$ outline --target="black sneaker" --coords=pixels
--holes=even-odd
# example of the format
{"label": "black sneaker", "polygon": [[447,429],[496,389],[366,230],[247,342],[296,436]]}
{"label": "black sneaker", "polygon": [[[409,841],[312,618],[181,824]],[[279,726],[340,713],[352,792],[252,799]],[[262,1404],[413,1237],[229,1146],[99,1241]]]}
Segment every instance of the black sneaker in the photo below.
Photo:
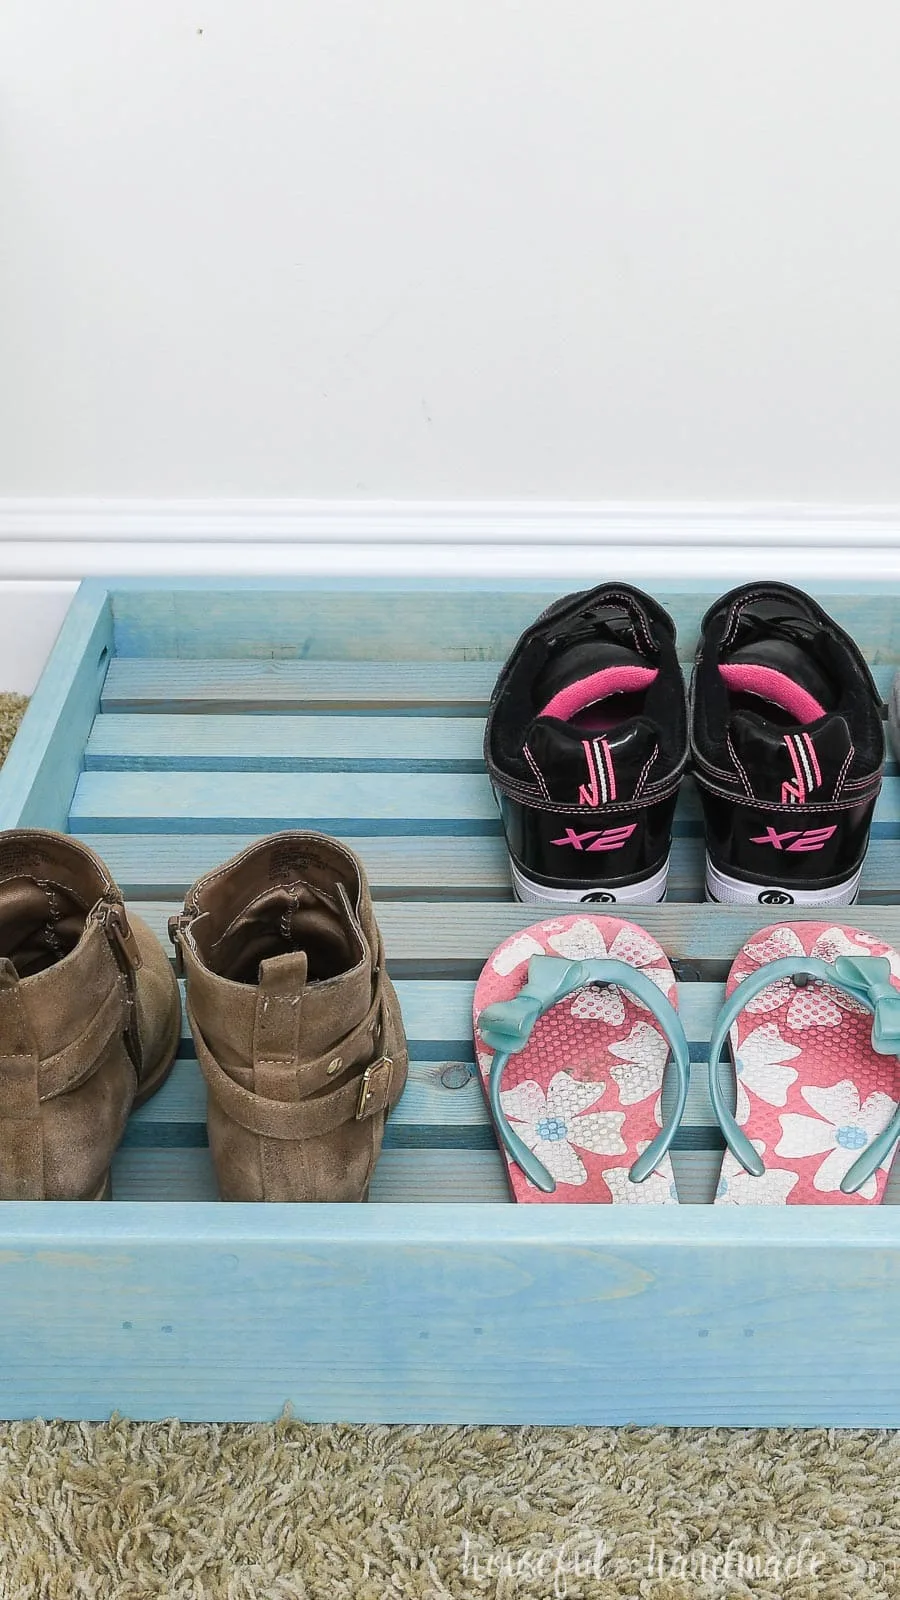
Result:
{"label": "black sneaker", "polygon": [[676,656],[674,622],[657,602],[627,585],[607,584],[558,600],[522,635],[500,675],[493,696],[485,733],[485,757],[503,820],[516,896],[525,902],[656,902],[665,896],[672,818],[687,753],[687,727],[684,679]]}
{"label": "black sneaker", "polygon": [[704,618],[692,686],[691,736],[694,771],[700,787],[707,828],[707,898],[726,903],[846,905],[855,901],[884,763],[884,736],[878,691],[860,651],[850,637],[808,595],[781,583],[758,583],[737,588],[713,605]]}

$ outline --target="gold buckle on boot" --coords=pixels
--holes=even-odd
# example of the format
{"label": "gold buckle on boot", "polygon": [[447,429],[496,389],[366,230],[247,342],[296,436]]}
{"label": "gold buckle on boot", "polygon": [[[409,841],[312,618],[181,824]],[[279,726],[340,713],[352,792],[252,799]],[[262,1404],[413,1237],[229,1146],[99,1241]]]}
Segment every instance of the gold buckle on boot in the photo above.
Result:
{"label": "gold buckle on boot", "polygon": [[356,1112],[356,1120],[360,1120],[386,1109],[389,1101],[393,1064],[392,1058],[384,1056],[366,1068],[360,1082],[360,1089]]}

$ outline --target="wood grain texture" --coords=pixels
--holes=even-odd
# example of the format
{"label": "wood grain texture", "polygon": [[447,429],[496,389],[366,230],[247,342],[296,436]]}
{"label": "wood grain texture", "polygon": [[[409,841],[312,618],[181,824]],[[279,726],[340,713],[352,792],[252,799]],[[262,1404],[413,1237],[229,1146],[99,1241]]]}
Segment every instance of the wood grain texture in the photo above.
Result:
{"label": "wood grain texture", "polygon": [[[477,900],[512,902],[508,862],[503,841],[498,835],[466,838],[409,836],[401,840],[374,836],[357,837],[344,834],[343,838],[363,859],[376,899]],[[96,834],[78,828],[72,832],[104,856],[124,893],[136,899],[181,898],[197,878],[249,846],[253,836],[233,834]],[[872,840],[863,871],[859,900],[864,903],[896,903],[900,898],[900,850],[895,839]],[[700,835],[674,839],[667,891],[667,902],[699,901],[703,894],[704,846]]]}
{"label": "wood grain texture", "polygon": [[[87,772],[81,773],[72,801],[70,819],[73,830],[99,832],[246,832],[252,835],[294,827],[307,827],[329,832],[402,836],[434,833],[462,837],[501,833],[499,813],[486,773],[369,773],[355,785],[339,772],[292,773],[235,771],[224,784],[219,773],[183,772],[174,777],[160,772]],[[876,838],[895,838],[900,830],[900,779],[886,779],[876,804],[871,834]],[[695,787],[689,778],[682,785],[673,826],[675,837],[701,835],[702,813]]]}
{"label": "wood grain texture", "polygon": [[[113,598],[118,656],[151,656],[187,659],[201,658],[327,660],[502,661],[523,629],[561,592],[537,583],[418,581],[342,582],[287,580],[273,587],[260,583],[214,585],[200,581],[166,587],[116,585]],[[900,662],[900,629],[893,595],[883,590],[848,596],[823,585],[817,595],[830,614],[853,634],[870,660],[885,663]],[[652,587],[675,621],[681,658],[693,658],[701,618],[722,588],[659,582]]]}
{"label": "wood grain texture", "polygon": [[481,718],[428,717],[271,715],[267,716],[124,714],[97,716],[87,743],[84,766],[91,771],[212,771],[483,772],[483,722]]}
{"label": "wood grain texture", "polygon": [[[273,711],[420,712],[483,716],[497,678],[499,660],[446,663],[429,661],[367,660],[364,672],[357,661],[200,659],[194,660],[114,657],[104,689],[101,708],[105,713],[136,711],[178,714],[199,712],[231,714]],[[874,674],[883,698],[888,696],[896,667],[889,664],[875,667]]]}
{"label": "wood grain texture", "polygon": [[[294,1208],[193,1205],[189,1234],[182,1203],[131,1205],[4,1208],[0,1238],[5,1296],[0,1377],[0,1412],[11,1417],[39,1414],[105,1417],[115,1408],[135,1417],[274,1419],[286,1404],[309,1421],[351,1416],[360,1421],[724,1425],[898,1425],[900,1384],[894,1359],[900,1304],[900,1216],[886,1207],[867,1214],[864,1243],[857,1215],[788,1207],[766,1216],[706,1208],[542,1208],[454,1203]],[[430,1153],[432,1179],[441,1168],[458,1187],[479,1157]],[[395,1151],[385,1156],[384,1171],[420,1160]]]}
{"label": "wood grain texture", "polygon": [[39,826],[65,830],[72,796],[83,765],[84,746],[96,713],[112,643],[112,617],[105,586],[90,582],[82,585],[72,602],[65,622],[0,773],[0,827]]}
{"label": "wood grain texture", "polygon": [[[535,922],[534,908],[519,904],[487,903],[460,904],[392,901],[380,906],[378,915],[392,973],[399,977],[477,977],[486,959],[504,939]],[[656,936],[671,959],[687,963],[694,977],[723,981],[742,944],[758,930],[773,923],[772,907],[716,906],[665,903],[657,906],[636,907],[630,919]],[[870,906],[865,909],[864,930],[895,944],[900,943],[900,916],[892,907]],[[168,917],[178,908],[174,902],[134,902],[134,908],[164,940]],[[820,907],[791,907],[793,922],[823,920]],[[840,919],[843,925],[856,926],[855,907],[846,909]]]}
{"label": "wood grain texture", "polygon": [[[123,713],[98,715],[91,730],[84,755],[87,771],[429,772],[484,772],[482,717],[401,717],[385,715],[235,715]],[[886,766],[886,776],[897,776],[897,764],[891,754]]]}

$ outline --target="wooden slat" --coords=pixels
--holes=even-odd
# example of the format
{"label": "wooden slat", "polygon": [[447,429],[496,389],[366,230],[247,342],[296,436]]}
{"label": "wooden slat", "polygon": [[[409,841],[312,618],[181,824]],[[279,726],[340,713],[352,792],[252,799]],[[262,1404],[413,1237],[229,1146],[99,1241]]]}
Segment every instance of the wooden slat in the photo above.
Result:
{"label": "wooden slat", "polygon": [[[421,1061],[444,1064],[449,1060],[471,1062],[473,1058],[472,1025],[474,981],[450,978],[429,980],[400,978],[396,985],[412,1055]],[[695,1059],[704,1059],[701,1041],[708,1039],[714,1016],[722,1001],[724,989],[721,983],[692,981],[676,985],[678,1004],[688,1038],[696,1046]],[[194,1053],[186,1021],[183,1015],[179,1056],[189,1059]]]}
{"label": "wooden slat", "polygon": [[[508,863],[502,840],[496,836],[456,839],[437,836],[398,839],[341,835],[344,842],[362,857],[374,893],[380,898],[433,898],[445,892],[449,898],[511,899]],[[102,855],[125,895],[141,899],[181,897],[195,879],[248,847],[254,841],[245,834],[97,834],[79,828],[72,831]],[[698,863],[699,842],[690,841]],[[693,861],[689,868],[695,877]]]}
{"label": "wooden slat", "polygon": [[[429,772],[483,772],[483,720],[475,717],[381,716],[276,715],[161,715],[150,713],[101,714],[93,724],[85,752],[85,768],[90,771]],[[891,753],[885,767],[886,776],[897,776],[897,764]]]}
{"label": "wooden slat", "polygon": [[[471,1023],[473,983],[447,981],[430,983],[400,982],[398,991],[412,1053],[408,1084],[388,1123],[386,1147],[405,1145],[480,1147],[490,1124],[481,1085],[474,1068]],[[129,1120],[123,1146],[172,1145],[192,1146],[205,1143],[206,1091],[184,1017],[181,1047],[174,1071],[165,1086]],[[695,1147],[699,1130],[714,1135],[703,1143],[722,1145],[707,1088],[706,1045],[725,992],[720,984],[679,984],[676,997],[694,1062],[683,1126],[688,1135],[681,1144]],[[734,1082],[728,1065],[722,1064],[722,1085]],[[671,1104],[672,1085],[666,1083],[664,1110]]]}
{"label": "wooden slat", "polygon": [[[509,1195],[503,1163],[497,1150],[423,1150],[387,1149],[381,1157],[372,1180],[370,1202],[377,1204],[452,1204],[508,1203]],[[214,1171],[209,1149],[140,1149],[123,1147],[115,1158],[112,1171],[113,1197],[116,1201],[160,1201],[195,1202],[217,1200]]]}
{"label": "wooden slat", "polygon": [[70,810],[70,826],[98,832],[168,831],[265,833],[289,826],[307,826],[333,833],[356,832],[400,836],[433,832],[461,836],[495,834],[500,828],[499,813],[485,774],[365,774],[356,783],[343,774],[232,773],[225,784],[218,773],[177,773],[84,772],[79,781]]}
{"label": "wooden slat", "polygon": [[125,714],[98,716],[92,728],[85,752],[85,768],[94,771],[342,771],[394,772],[398,771],[483,772],[483,723],[480,718],[444,717],[262,716]]}
{"label": "wooden slat", "polygon": [[[145,580],[115,586],[116,651],[123,656],[391,660],[503,660],[519,635],[560,592],[539,581],[506,583],[502,580],[323,580],[305,579],[272,582],[189,580],[157,584]],[[900,661],[900,629],[894,595],[882,585],[850,595],[827,583],[812,590],[832,616],[854,636],[869,659],[884,662]],[[701,617],[722,591],[720,583],[658,581],[651,586],[676,623],[679,650],[685,659],[693,658]],[[563,593],[610,576],[598,571],[598,553],[585,548],[584,584],[572,579]]]}
{"label": "wooden slat", "polygon": [[[496,835],[463,839],[435,836],[398,839],[341,835],[345,842],[362,857],[376,899],[479,900],[512,901],[508,862],[503,839]],[[240,834],[96,834],[79,830],[75,833],[103,857],[125,896],[142,899],[177,898],[199,877],[248,847],[253,839]],[[860,901],[864,903],[894,903],[900,900],[900,850],[895,839],[874,839],[870,844],[861,880]],[[674,839],[667,892],[668,902],[697,901],[703,897],[704,845],[699,836]]]}
{"label": "wooden slat", "polygon": [[[317,711],[440,711],[458,715],[484,715],[502,660],[476,660],[448,663],[431,661],[275,660],[172,660],[115,656],[111,663],[101,699],[104,713],[134,711],[180,714],[218,710],[224,714],[273,710]],[[897,666],[890,664],[873,668],[883,699],[888,696]]]}
{"label": "wooden slat", "polygon": [[[385,940],[389,965],[394,975],[403,978],[476,977],[491,953],[506,937],[536,921],[533,908],[525,905],[385,902],[379,907],[378,918]],[[723,979],[743,943],[761,928],[773,924],[772,907],[720,906],[665,904],[622,909],[634,910],[631,920],[647,929],[661,944],[671,958],[695,967],[695,975],[714,982]],[[898,912],[890,907],[865,907],[864,930],[888,942],[900,943]],[[135,902],[133,907],[165,942],[168,917],[178,908],[170,902]],[[822,921],[821,907],[791,907],[791,921]],[[854,925],[858,920],[851,908],[840,908],[838,919],[842,925]]]}
{"label": "wooden slat", "polygon": [[[402,836],[433,833],[458,836],[498,834],[502,825],[487,775],[466,773],[430,774],[365,774],[356,784],[340,773],[232,773],[225,784],[216,773],[84,772],[72,800],[70,823],[73,831],[114,832],[243,832],[254,834],[301,826],[329,832]],[[900,830],[900,779],[887,779],[876,804],[872,832],[875,838],[896,837]],[[700,804],[693,782],[686,780],[680,794],[674,825],[675,835],[697,835],[702,828]]]}
{"label": "wooden slat", "polygon": [[135,710],[183,713],[199,708],[219,708],[226,713],[264,711],[267,707],[298,710],[444,711],[456,715],[483,714],[497,676],[498,662],[452,664],[424,661],[397,662],[309,661],[199,661],[135,660],[115,656],[110,666],[100,703],[104,712]]}

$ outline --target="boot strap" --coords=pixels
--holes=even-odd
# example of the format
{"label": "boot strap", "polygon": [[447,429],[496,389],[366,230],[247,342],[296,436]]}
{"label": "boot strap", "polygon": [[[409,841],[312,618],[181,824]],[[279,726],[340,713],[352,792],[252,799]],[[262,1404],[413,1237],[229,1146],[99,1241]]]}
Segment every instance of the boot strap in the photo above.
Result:
{"label": "boot strap", "polygon": [[[391,1058],[382,1056],[365,1067],[360,1074],[329,1093],[298,1101],[284,1101],[265,1098],[235,1082],[216,1061],[205,1040],[188,1005],[188,1017],[194,1037],[199,1062],[210,1093],[224,1112],[235,1122],[249,1131],[264,1137],[299,1142],[332,1132],[341,1125],[387,1112],[397,1095],[393,1090],[394,1070]],[[345,1049],[367,1028],[361,1023],[336,1049]],[[327,1068],[331,1052],[312,1063],[304,1063],[306,1070]]]}

